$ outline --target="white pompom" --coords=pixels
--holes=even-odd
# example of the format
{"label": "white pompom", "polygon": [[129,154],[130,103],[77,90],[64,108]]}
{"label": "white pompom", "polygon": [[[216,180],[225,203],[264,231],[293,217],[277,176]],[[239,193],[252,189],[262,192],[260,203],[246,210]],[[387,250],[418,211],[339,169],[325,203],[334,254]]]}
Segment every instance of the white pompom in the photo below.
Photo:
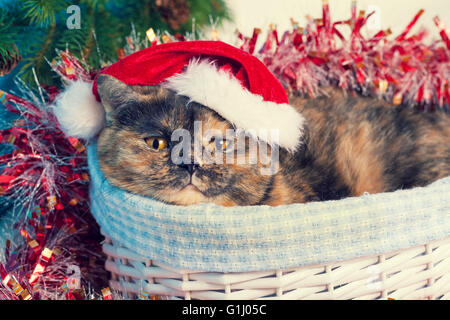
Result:
{"label": "white pompom", "polygon": [[62,130],[69,136],[88,140],[94,137],[105,126],[105,110],[101,103],[97,101],[92,91],[92,83],[80,80],[70,84],[63,92],[58,95],[52,108],[54,113],[58,120]]}

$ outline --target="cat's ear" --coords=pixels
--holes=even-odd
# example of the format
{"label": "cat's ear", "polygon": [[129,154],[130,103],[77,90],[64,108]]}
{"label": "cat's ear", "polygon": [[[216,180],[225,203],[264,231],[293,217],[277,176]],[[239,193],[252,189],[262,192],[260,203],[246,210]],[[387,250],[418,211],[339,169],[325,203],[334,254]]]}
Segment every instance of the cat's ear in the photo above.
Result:
{"label": "cat's ear", "polygon": [[120,106],[131,101],[137,101],[137,94],[131,87],[119,80],[109,75],[102,74],[97,77],[97,84],[98,92],[99,96],[107,114],[115,110]]}

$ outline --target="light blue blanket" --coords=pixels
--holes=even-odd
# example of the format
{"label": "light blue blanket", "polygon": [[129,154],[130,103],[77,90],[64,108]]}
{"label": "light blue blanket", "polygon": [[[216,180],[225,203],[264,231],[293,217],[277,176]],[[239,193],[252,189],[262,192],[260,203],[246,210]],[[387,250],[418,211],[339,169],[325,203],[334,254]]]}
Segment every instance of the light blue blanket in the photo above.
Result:
{"label": "light blue blanket", "polygon": [[95,143],[88,145],[88,158],[91,180],[90,192],[92,212],[105,234],[144,257],[179,268],[204,271],[233,272],[279,269],[347,259],[405,248],[450,236],[450,177],[438,181],[426,187],[351,198],[343,200],[281,206],[222,207],[210,204],[183,207],[165,204],[155,200],[128,193],[111,185],[105,178],[99,168]]}

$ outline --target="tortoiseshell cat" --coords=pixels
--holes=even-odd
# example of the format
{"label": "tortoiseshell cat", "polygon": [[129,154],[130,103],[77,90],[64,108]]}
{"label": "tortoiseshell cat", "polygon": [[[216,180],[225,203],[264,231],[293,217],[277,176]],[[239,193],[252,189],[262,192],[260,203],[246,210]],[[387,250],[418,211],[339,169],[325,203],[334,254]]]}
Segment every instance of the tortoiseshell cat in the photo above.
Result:
{"label": "tortoiseshell cat", "polygon": [[[378,193],[426,185],[440,178],[450,175],[450,116],[444,112],[434,113],[423,113],[408,107],[394,107],[382,101],[369,98],[347,96],[339,90],[329,89],[324,96],[312,99],[291,97],[291,104],[307,119],[303,142],[296,152],[292,154],[283,149],[279,149],[279,169],[274,175],[262,175],[259,170],[263,165],[260,160],[255,164],[174,164],[170,156],[172,131],[183,128],[194,134],[193,124],[196,119],[202,121],[204,130],[217,129],[223,132],[234,127],[213,111],[167,89],[157,86],[128,86],[110,76],[101,75],[98,80],[99,93],[108,115],[108,124],[100,134],[98,141],[98,154],[101,168],[110,183],[134,193],[151,197],[168,203],[182,205],[210,202],[225,206],[244,205],[276,205],[336,199],[368,193]],[[203,147],[212,145],[216,153],[224,146],[224,141],[202,141]]]}

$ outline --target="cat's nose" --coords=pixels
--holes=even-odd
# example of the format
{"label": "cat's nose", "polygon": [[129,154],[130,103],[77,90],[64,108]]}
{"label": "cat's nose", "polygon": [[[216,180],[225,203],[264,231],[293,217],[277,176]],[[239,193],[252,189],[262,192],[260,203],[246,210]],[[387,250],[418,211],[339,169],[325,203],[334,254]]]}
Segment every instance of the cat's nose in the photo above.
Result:
{"label": "cat's nose", "polygon": [[199,165],[194,163],[192,164],[181,164],[180,167],[186,169],[190,174],[191,176],[194,172],[199,166]]}

